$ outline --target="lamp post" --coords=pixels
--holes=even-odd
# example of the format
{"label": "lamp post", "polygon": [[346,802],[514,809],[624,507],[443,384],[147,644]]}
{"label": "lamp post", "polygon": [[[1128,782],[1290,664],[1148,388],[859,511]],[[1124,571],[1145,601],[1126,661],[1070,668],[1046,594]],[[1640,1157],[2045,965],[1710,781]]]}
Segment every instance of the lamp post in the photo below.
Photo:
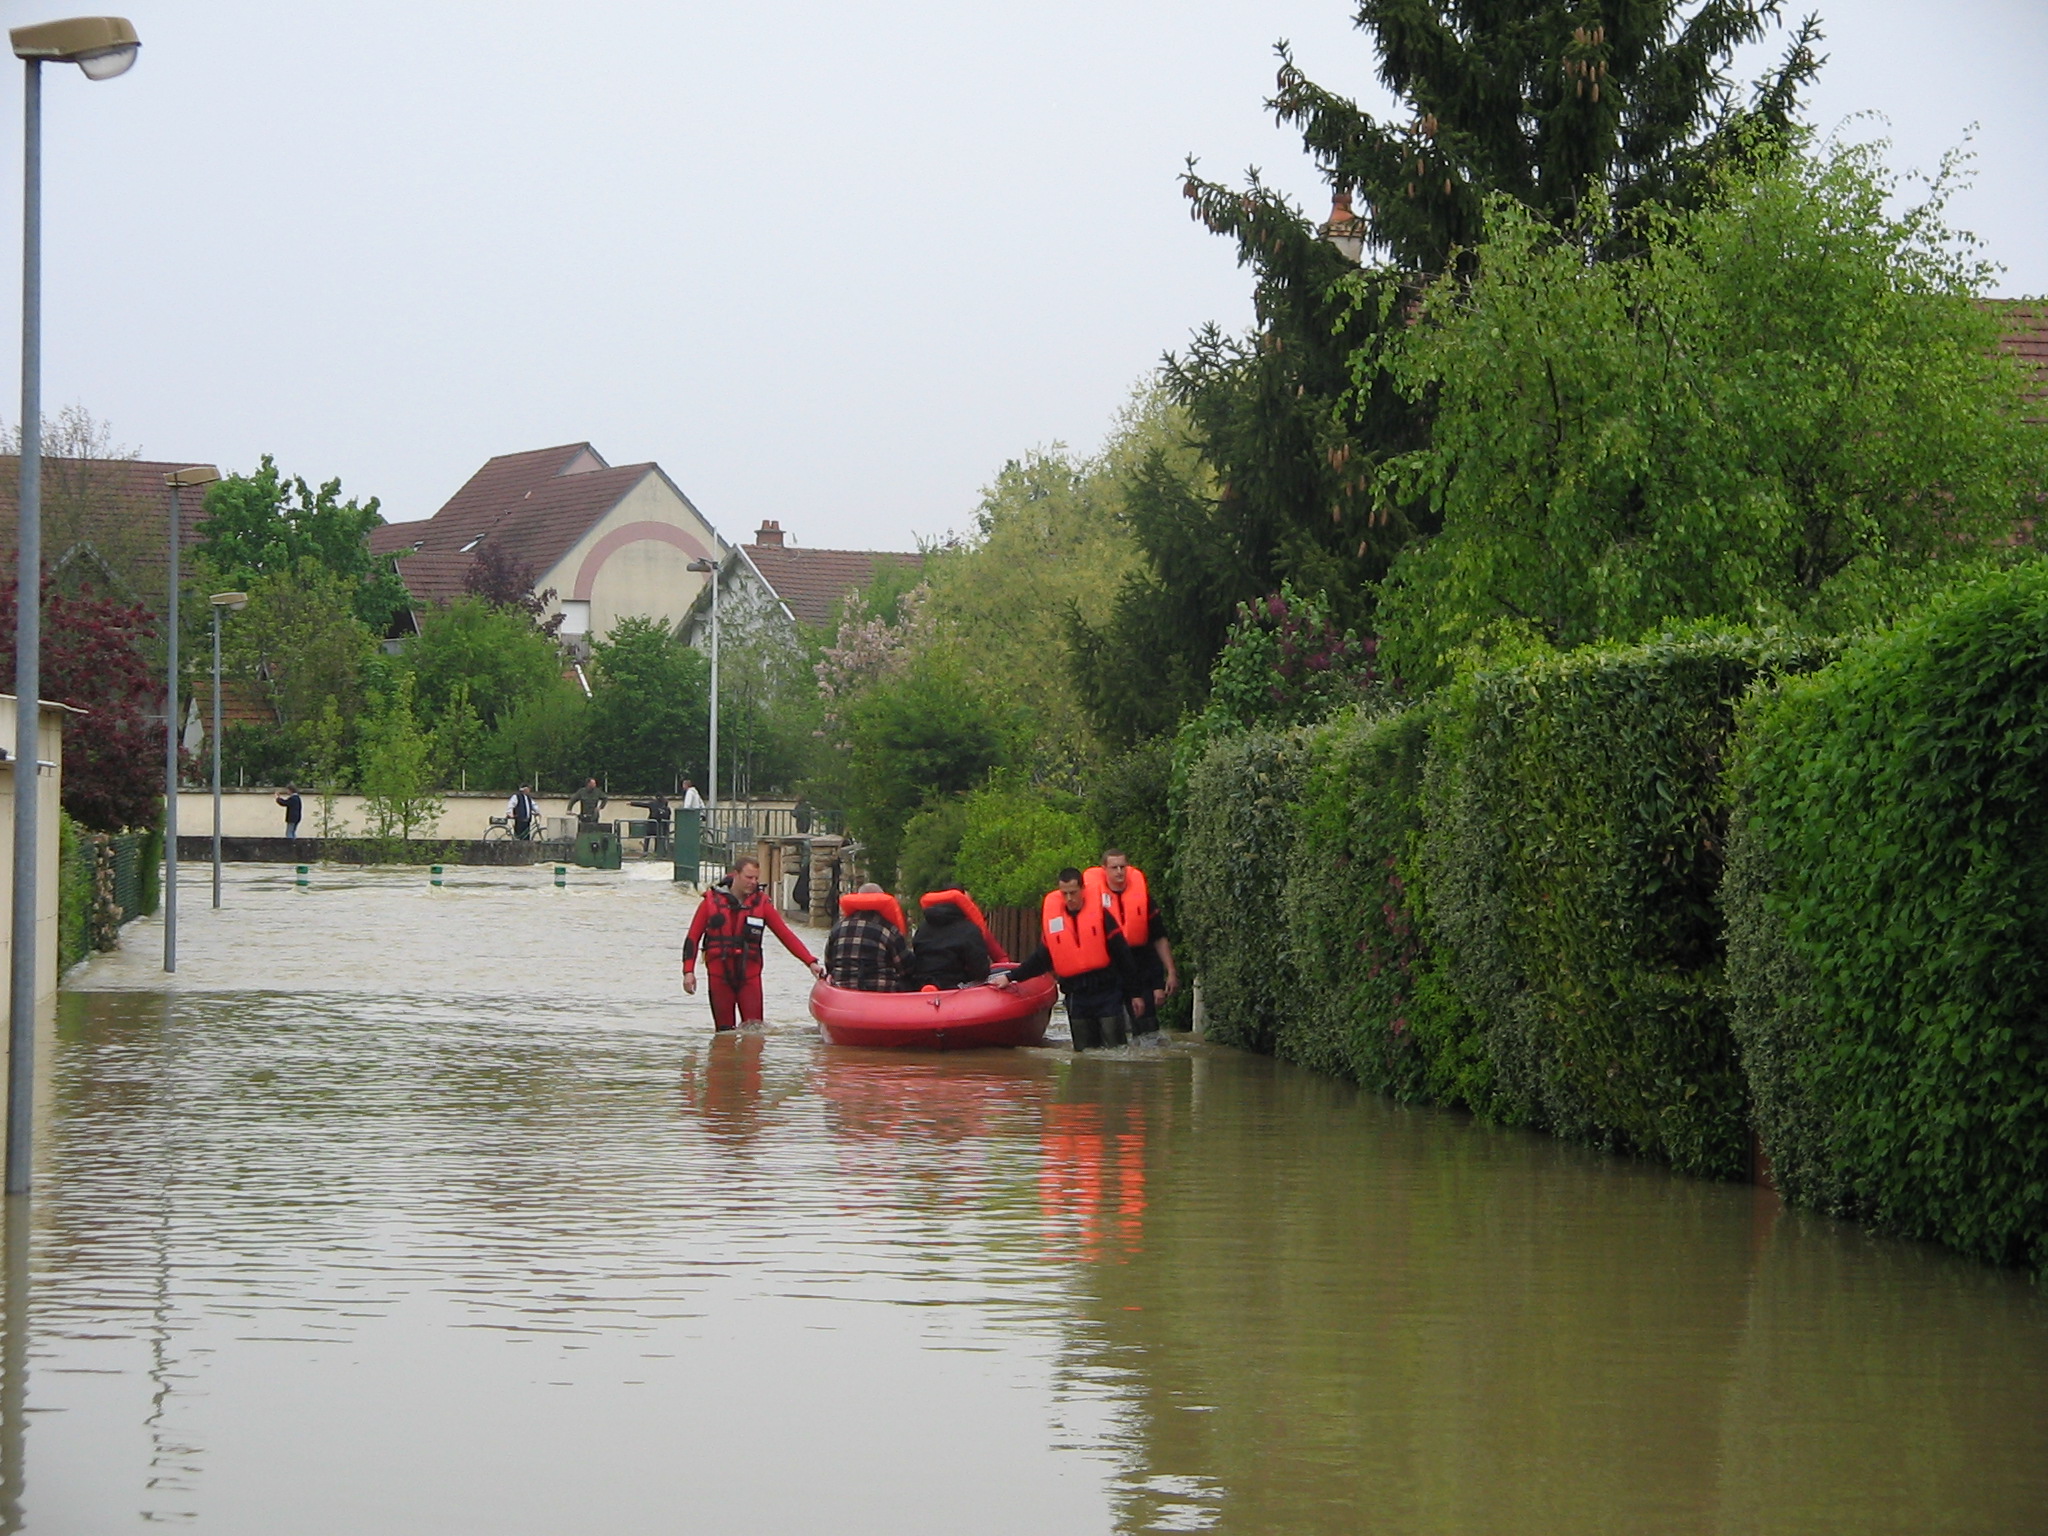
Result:
{"label": "lamp post", "polygon": [[41,65],[45,62],[75,62],[92,79],[112,78],[132,65],[138,45],[134,28],[123,18],[90,16],[12,29],[9,42],[25,64],[22,385],[15,688],[17,694],[9,1011],[9,1046],[5,1189],[8,1194],[26,1194],[31,1183],[34,1026],[37,988],[37,920],[41,539],[40,495]]}
{"label": "lamp post", "polygon": [[180,563],[182,518],[180,497],[183,487],[208,485],[221,478],[217,468],[206,464],[179,469],[164,478],[169,489],[168,616],[165,790],[165,815],[164,972],[176,971],[178,863],[179,720]]}
{"label": "lamp post", "polygon": [[708,558],[700,558],[689,563],[687,570],[710,574],[712,636],[710,686],[709,755],[707,810],[715,816],[718,804],[719,690],[719,676],[721,633],[720,629],[718,563]]}
{"label": "lamp post", "polygon": [[212,905],[217,910],[221,904],[222,854],[221,750],[221,634],[223,610],[240,610],[247,605],[247,594],[239,592],[214,593],[210,599],[212,614],[212,798],[213,824],[212,851]]}

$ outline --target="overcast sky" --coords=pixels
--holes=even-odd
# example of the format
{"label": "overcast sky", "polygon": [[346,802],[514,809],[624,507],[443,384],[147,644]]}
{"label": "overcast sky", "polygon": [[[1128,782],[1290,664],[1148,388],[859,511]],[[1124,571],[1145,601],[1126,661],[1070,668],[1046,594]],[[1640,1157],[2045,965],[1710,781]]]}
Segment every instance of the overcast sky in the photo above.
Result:
{"label": "overcast sky", "polygon": [[[82,403],[148,456],[248,468],[267,450],[288,470],[381,498],[392,520],[428,516],[490,455],[588,438],[613,464],[656,459],[726,536],[742,539],[766,516],[810,546],[899,547],[970,520],[979,491],[1006,459],[1055,440],[1091,449],[1134,384],[1202,322],[1247,323],[1247,283],[1226,243],[1191,225],[1177,187],[1185,154],[1226,179],[1254,164],[1321,214],[1327,193],[1267,112],[1275,39],[1290,38],[1313,78],[1375,104],[1371,54],[1341,1],[873,0],[865,7],[808,0],[584,0],[576,6],[446,0],[131,0],[144,53],[128,77],[93,85],[69,67],[46,72],[45,404]],[[1814,122],[1884,112],[1897,166],[1932,167],[1975,121],[1980,174],[1956,214],[2006,267],[2005,293],[2048,293],[2048,224],[2039,183],[2048,133],[2048,4],[2041,0],[1834,0]],[[18,314],[19,69],[0,109],[4,315]],[[18,415],[13,320],[6,321],[4,414]],[[69,12],[0,0],[9,26]]]}

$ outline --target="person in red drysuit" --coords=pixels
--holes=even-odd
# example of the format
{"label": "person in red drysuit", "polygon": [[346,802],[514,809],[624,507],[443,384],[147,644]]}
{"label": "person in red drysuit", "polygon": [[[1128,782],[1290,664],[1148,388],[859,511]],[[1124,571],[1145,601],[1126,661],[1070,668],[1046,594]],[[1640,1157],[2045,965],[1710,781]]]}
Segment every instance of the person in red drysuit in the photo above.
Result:
{"label": "person in red drysuit", "polygon": [[695,966],[701,945],[705,959],[715,1031],[731,1031],[739,1023],[761,1022],[764,1010],[761,980],[764,934],[771,929],[786,949],[819,976],[824,974],[820,963],[790,929],[760,886],[760,865],[751,857],[740,860],[731,871],[730,888],[714,886],[706,892],[694,918],[683,950],[682,973],[685,992],[694,995],[696,988]]}

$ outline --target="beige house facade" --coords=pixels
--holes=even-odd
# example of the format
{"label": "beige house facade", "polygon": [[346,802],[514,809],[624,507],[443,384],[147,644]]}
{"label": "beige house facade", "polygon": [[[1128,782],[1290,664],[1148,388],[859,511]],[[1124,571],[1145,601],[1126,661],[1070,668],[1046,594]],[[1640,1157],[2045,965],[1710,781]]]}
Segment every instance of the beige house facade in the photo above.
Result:
{"label": "beige house facade", "polygon": [[723,561],[729,550],[700,512],[656,463],[610,466],[589,443],[577,443],[491,458],[431,519],[382,525],[369,536],[373,551],[397,556],[397,571],[421,609],[471,591],[492,557],[526,575],[531,592],[549,594],[548,610],[562,617],[560,633],[572,643],[605,636],[625,617],[644,617],[679,626],[709,578],[687,569],[693,560]]}

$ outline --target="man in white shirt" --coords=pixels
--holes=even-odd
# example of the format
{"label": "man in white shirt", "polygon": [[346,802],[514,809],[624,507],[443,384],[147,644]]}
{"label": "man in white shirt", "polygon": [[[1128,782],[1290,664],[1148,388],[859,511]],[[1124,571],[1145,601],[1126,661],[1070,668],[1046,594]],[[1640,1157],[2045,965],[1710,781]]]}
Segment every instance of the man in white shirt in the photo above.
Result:
{"label": "man in white shirt", "polygon": [[529,786],[521,785],[516,793],[507,800],[507,811],[511,819],[514,836],[520,840],[529,840],[533,823],[538,813],[538,808],[529,791]]}
{"label": "man in white shirt", "polygon": [[690,779],[683,779],[680,803],[680,809],[702,811],[704,808],[704,800]]}

